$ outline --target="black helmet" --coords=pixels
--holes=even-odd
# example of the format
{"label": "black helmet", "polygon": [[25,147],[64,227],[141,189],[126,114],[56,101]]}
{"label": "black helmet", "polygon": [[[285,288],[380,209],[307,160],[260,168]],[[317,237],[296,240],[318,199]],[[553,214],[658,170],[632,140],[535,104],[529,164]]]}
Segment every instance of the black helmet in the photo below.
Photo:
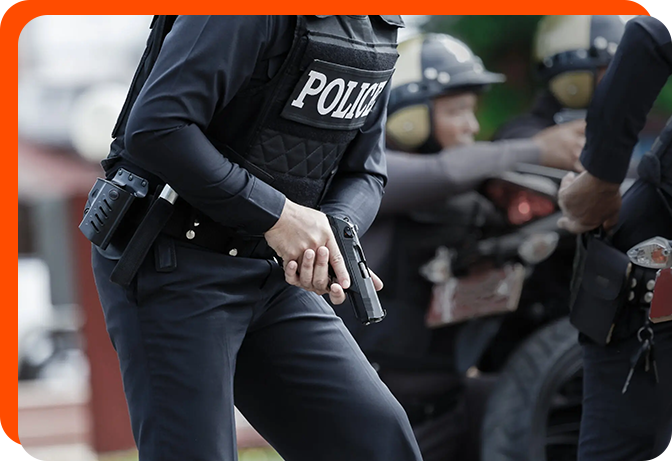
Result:
{"label": "black helmet", "polygon": [[436,97],[463,91],[483,92],[490,84],[505,82],[505,76],[487,71],[484,67],[481,59],[463,42],[445,34],[426,34],[409,39],[399,44],[399,57],[393,78],[388,110],[387,136],[394,146],[406,150],[420,152],[438,151],[438,144],[433,135],[431,116],[431,101]]}
{"label": "black helmet", "polygon": [[563,106],[576,109],[586,108],[589,104],[596,84],[596,73],[599,68],[608,66],[624,33],[625,21],[618,15],[569,15],[567,16],[547,16],[540,21],[536,34],[534,55],[537,66],[538,75]]}

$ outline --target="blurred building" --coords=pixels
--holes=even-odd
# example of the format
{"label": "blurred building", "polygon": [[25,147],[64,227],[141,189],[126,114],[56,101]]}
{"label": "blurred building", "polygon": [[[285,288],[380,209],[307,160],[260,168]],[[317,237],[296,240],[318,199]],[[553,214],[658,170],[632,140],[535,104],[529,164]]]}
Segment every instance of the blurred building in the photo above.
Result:
{"label": "blurred building", "polygon": [[[78,446],[78,453],[103,452],[132,448],[133,443],[120,384],[117,360],[106,336],[89,265],[89,244],[77,231],[86,195],[101,170],[98,162],[106,155],[111,139],[110,134],[148,35],[150,16],[41,16],[30,22],[23,30],[19,40],[18,110],[19,280],[19,379],[19,437],[29,452],[42,446]],[[81,331],[89,332],[85,342]]]}
{"label": "blurred building", "polygon": [[[117,359],[107,335],[90,268],[90,243],[77,231],[86,197],[95,179],[103,174],[99,163],[108,153],[110,135],[148,36],[151,16],[40,16],[25,26],[19,40],[18,129],[18,180],[19,210],[18,228],[19,320],[19,437],[29,453],[46,461],[93,461],[101,454],[127,450],[134,446],[120,379]],[[249,455],[241,451],[241,458],[278,460],[277,454],[264,448],[266,443],[241,416],[237,414],[239,447],[250,449]],[[138,457],[132,454],[118,457],[108,455],[105,459],[131,460]]]}
{"label": "blurred building", "polygon": [[[55,146],[73,148],[81,135],[78,117],[89,108],[81,106],[88,101],[102,105],[104,96],[93,102],[90,94],[105,94],[110,105],[120,106],[144,47],[151,16],[41,16],[32,21],[23,29],[19,41],[19,135],[31,140]],[[100,117],[94,121],[106,125],[101,117],[102,107],[98,107],[99,112],[88,112]],[[107,132],[102,140],[109,140],[111,126],[102,126]],[[122,101],[118,102],[120,93]]]}

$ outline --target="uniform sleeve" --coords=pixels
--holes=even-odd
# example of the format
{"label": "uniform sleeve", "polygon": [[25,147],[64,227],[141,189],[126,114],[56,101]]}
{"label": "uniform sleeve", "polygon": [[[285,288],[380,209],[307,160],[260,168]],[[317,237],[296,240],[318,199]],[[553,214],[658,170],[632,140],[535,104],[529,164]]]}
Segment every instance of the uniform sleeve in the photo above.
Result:
{"label": "uniform sleeve", "polygon": [[325,213],[340,217],[346,216],[359,227],[359,233],[363,234],[369,227],[373,221],[378,211],[383,193],[383,188],[386,182],[386,170],[384,136],[384,132],[390,87],[389,83],[379,98],[374,110],[367,119],[366,123],[348,147],[343,158],[339,164],[339,168],[322,203],[321,210]]}
{"label": "uniform sleeve", "polygon": [[163,179],[185,200],[223,225],[240,229],[252,234],[260,234],[272,227],[279,218],[285,202],[284,195],[250,174],[244,169],[226,159],[209,141],[204,133],[217,108],[225,106],[249,80],[258,61],[273,38],[279,33],[277,22],[270,16],[179,16],[167,37],[152,71],[131,111],[126,130],[125,143],[129,159]]}
{"label": "uniform sleeve", "polygon": [[638,135],[645,123],[647,115],[659,93],[672,72],[672,45],[669,33],[663,24],[654,18],[642,16],[629,21],[618,49],[602,81],[597,88],[587,114],[586,144],[581,156],[581,162],[592,175],[609,182],[616,183],[622,182],[627,172],[633,148],[638,140]]}
{"label": "uniform sleeve", "polygon": [[424,155],[395,152],[387,152],[388,170],[388,184],[381,206],[380,215],[405,214],[416,210],[420,206],[424,206],[473,189],[482,181],[499,173],[510,170],[516,163],[538,163],[541,153],[535,142],[531,140],[514,140],[510,141],[482,142],[471,145],[445,150],[437,154]]}

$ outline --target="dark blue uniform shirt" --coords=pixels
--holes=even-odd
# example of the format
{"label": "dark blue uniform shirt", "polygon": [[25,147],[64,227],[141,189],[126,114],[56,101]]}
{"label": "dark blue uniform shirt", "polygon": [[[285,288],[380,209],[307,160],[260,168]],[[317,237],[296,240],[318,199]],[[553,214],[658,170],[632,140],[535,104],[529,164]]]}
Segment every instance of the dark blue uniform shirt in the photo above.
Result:
{"label": "dark blue uniform shirt", "polygon": [[[223,109],[241,89],[263,85],[279,72],[291,46],[294,33],[295,16],[179,16],[167,37],[152,71],[132,109],[126,129],[124,156],[141,167],[155,174],[168,183],[189,203],[223,225],[242,229],[251,234],[260,234],[271,228],[279,218],[285,202],[284,195],[226,158],[210,142],[204,133],[216,131],[218,127],[211,125],[212,117]],[[322,204],[321,211],[338,216],[347,216],[364,231],[376,215],[382,194],[386,168],[382,143],[389,86],[341,160],[338,171]]]}
{"label": "dark blue uniform shirt", "polygon": [[672,45],[669,32],[661,22],[648,16],[640,16],[629,21],[618,49],[603,79],[597,88],[587,115],[586,145],[581,156],[581,162],[592,175],[609,182],[620,183],[625,177],[633,149],[638,140],[638,135],[645,123],[648,114],[656,98],[672,72]]}

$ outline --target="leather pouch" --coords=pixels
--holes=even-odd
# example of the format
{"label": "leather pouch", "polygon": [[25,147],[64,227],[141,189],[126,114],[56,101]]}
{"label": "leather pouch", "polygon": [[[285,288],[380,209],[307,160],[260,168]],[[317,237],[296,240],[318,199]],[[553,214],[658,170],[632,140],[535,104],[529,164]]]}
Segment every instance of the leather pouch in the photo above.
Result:
{"label": "leather pouch", "polygon": [[632,267],[627,255],[616,249],[608,243],[592,234],[585,234],[579,237],[574,275],[572,285],[570,321],[583,334],[598,344],[605,345],[610,342],[614,327],[626,303],[627,281]]}

